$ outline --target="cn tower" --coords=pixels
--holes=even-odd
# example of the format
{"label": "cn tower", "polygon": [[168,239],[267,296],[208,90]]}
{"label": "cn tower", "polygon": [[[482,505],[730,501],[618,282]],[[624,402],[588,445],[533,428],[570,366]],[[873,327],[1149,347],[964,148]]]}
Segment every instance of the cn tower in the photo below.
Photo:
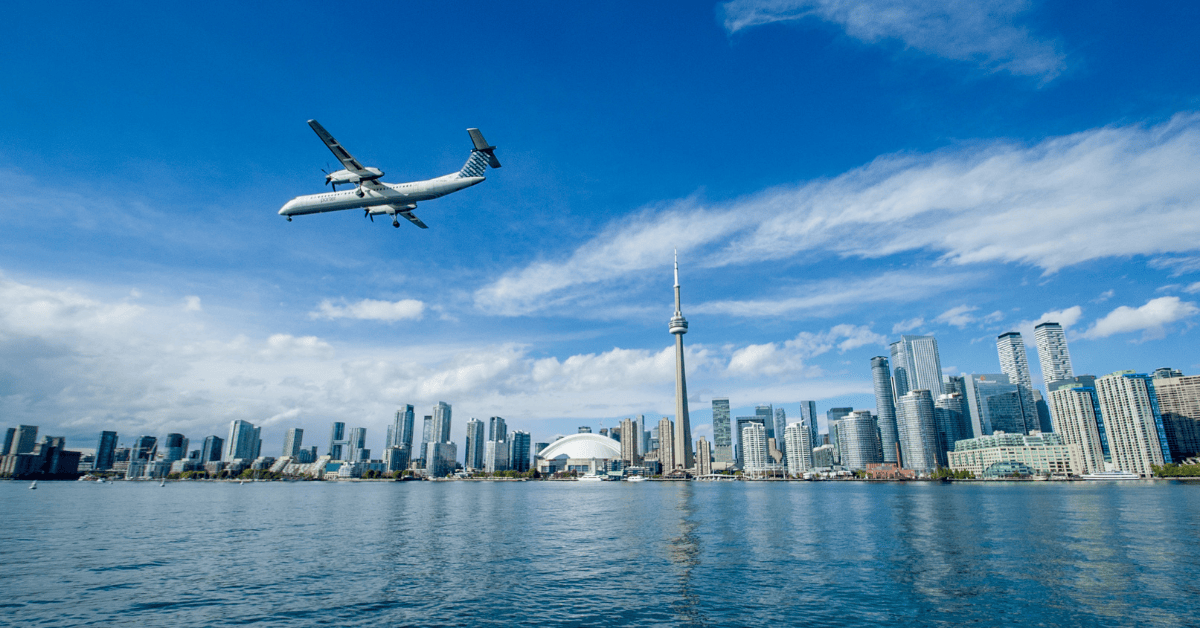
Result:
{"label": "cn tower", "polygon": [[675,312],[669,323],[669,329],[676,339],[676,414],[674,440],[674,458],[676,467],[688,470],[695,466],[691,440],[690,420],[688,408],[684,358],[683,336],[688,330],[688,324],[681,312],[680,287],[678,273],[677,249],[675,253],[674,276]]}

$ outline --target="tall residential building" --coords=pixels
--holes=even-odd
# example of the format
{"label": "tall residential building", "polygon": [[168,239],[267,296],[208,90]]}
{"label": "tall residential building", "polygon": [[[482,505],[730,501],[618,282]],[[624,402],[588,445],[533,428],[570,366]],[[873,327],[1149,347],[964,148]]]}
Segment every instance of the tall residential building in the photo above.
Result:
{"label": "tall residential building", "polygon": [[[735,449],[735,461],[737,466],[744,469],[745,467],[745,459],[744,455],[745,449],[741,440],[741,435],[744,430],[746,425],[753,423],[763,424],[763,417],[757,416],[744,416],[735,418],[735,430],[739,440]],[[764,434],[765,432],[765,424],[764,426]]]}
{"label": "tall residential building", "polygon": [[506,423],[504,419],[498,416],[494,416],[489,418],[488,431],[488,441],[507,441],[507,434]]}
{"label": "tall residential building", "polygon": [[286,433],[282,453],[282,457],[287,457],[296,458],[301,456],[303,433],[303,428],[289,428]]}
{"label": "tall residential building", "polygon": [[464,456],[464,466],[466,470],[471,471],[483,470],[485,464],[484,425],[482,421],[472,418],[466,423],[466,444]]}
{"label": "tall residential building", "polygon": [[36,444],[38,430],[38,426],[19,425],[15,432],[9,449],[8,454],[19,454],[32,453]]}
{"label": "tall residential building", "polygon": [[1162,417],[1171,456],[1173,460],[1180,461],[1191,457],[1200,456],[1200,376],[1184,376],[1174,369],[1159,369],[1153,383]]}
{"label": "tall residential building", "polygon": [[819,438],[818,419],[815,401],[809,400],[802,400],[799,402],[801,415],[800,422],[809,430],[811,446],[816,448]]}
{"label": "tall residential building", "polygon": [[766,433],[768,439],[775,438],[773,405],[768,404],[763,404],[755,407],[755,416],[763,419],[763,423]]}
{"label": "tall residential building", "polygon": [[801,476],[814,468],[812,449],[811,433],[808,427],[802,422],[794,422],[785,428],[786,435],[785,439],[788,450],[786,455],[787,473],[792,476]]}
{"label": "tall residential building", "polygon": [[508,445],[507,441],[500,441],[488,440],[484,447],[484,470],[488,473],[495,473],[509,470],[508,449]]}
{"label": "tall residential building", "polygon": [[170,433],[166,436],[163,454],[164,461],[173,462],[177,460],[181,460],[185,457],[188,444],[188,440],[181,434],[175,433]]}
{"label": "tall residential building", "polygon": [[639,443],[639,455],[644,456],[651,451],[649,430],[646,429],[645,419],[645,415],[638,415],[636,419],[636,427]]}
{"label": "tall residential building", "polygon": [[946,453],[954,450],[956,441],[972,438],[972,432],[965,416],[966,401],[959,392],[940,395],[934,402],[935,421],[939,442],[938,453],[939,463],[944,466],[948,464]]}
{"label": "tall residential building", "polygon": [[[678,275],[678,261],[676,252],[674,293],[675,299],[675,312],[669,323],[669,332],[675,336],[676,343],[676,414],[672,461],[672,468],[690,469],[694,466],[685,374],[683,335],[688,332],[688,324],[681,312],[680,285]],[[664,465],[664,473],[671,469]]]}
{"label": "tall residential building", "polygon": [[347,447],[348,462],[366,462],[369,458],[369,450],[365,448],[366,442],[366,428],[351,428],[349,435]]}
{"label": "tall residential building", "polygon": [[508,434],[509,452],[508,459],[511,470],[523,473],[529,471],[531,464],[531,436],[528,432],[520,430],[516,430]]}
{"label": "tall residential building", "polygon": [[708,441],[702,436],[697,442],[696,467],[696,471],[698,475],[707,475],[712,473],[712,449]]}
{"label": "tall residential building", "polygon": [[776,443],[777,448],[781,452],[784,463],[786,460],[786,414],[784,408],[774,408],[774,426],[773,433]]}
{"label": "tall residential building", "polygon": [[827,427],[829,438],[829,444],[833,447],[834,463],[839,465],[842,464],[840,457],[841,449],[839,443],[839,436],[838,432],[840,420],[849,415],[854,411],[852,407],[838,407],[827,410]]}
{"label": "tall residential building", "polygon": [[1162,367],[1155,370],[1152,374],[1152,379],[1174,378],[1183,377],[1183,373],[1177,369],[1169,367]]}
{"label": "tall residential building", "polygon": [[200,460],[202,463],[222,461],[224,446],[224,440],[219,437],[214,435],[206,438],[202,447]]}
{"label": "tall residential building", "polygon": [[1094,385],[1088,385],[1084,383],[1072,383],[1063,385],[1050,392],[1054,430],[1068,446],[1076,447],[1080,458],[1080,473],[1098,473],[1106,470],[1105,461],[1111,461],[1103,419]]}
{"label": "tall residential building", "polygon": [[1152,475],[1152,466],[1172,462],[1152,379],[1148,375],[1135,373],[1131,371],[1119,371],[1096,379],[1096,390],[1101,412],[1103,416],[1113,464],[1117,469],[1148,477]]}
{"label": "tall residential building", "polygon": [[941,363],[936,339],[931,336],[902,335],[901,340],[890,344],[891,364],[894,380],[894,394],[898,398],[912,390],[925,389],[934,397],[943,393]]}
{"label": "tall residential building", "polygon": [[850,470],[864,470],[868,464],[881,462],[877,427],[875,418],[869,410],[857,410],[842,418],[838,422],[838,435],[841,465]]}
{"label": "tall residential building", "polygon": [[331,429],[328,454],[333,460],[344,460],[343,448],[345,439],[345,422],[332,422]]}
{"label": "tall residential building", "polygon": [[871,368],[875,394],[877,419],[879,428],[883,462],[892,463],[897,463],[898,439],[898,431],[890,368],[887,357],[877,356],[871,359]]}
{"label": "tall residential building", "polygon": [[1002,372],[1008,376],[1010,383],[1017,385],[1024,421],[1024,434],[1041,429],[1037,412],[1025,346],[1021,334],[1017,332],[1008,332],[998,336],[996,345]]}
{"label": "tall residential building", "polygon": [[1026,433],[1025,416],[1021,406],[1019,387],[1011,382],[1006,374],[972,374],[964,376],[966,392],[966,411],[969,415],[973,436],[987,435],[997,431],[1022,434]]}
{"label": "tall residential building", "polygon": [[103,431],[98,440],[93,467],[96,470],[105,470],[112,469],[115,462],[115,453],[118,442],[118,436],[116,432],[112,431]]}
{"label": "tall residential building", "polygon": [[674,453],[673,441],[671,437],[674,433],[674,426],[672,421],[668,417],[664,417],[660,420],[658,428],[659,438],[658,459],[662,467],[664,476],[676,467]]}
{"label": "tall residential building", "polygon": [[422,436],[421,447],[418,455],[419,459],[424,460],[429,442],[436,442],[436,438],[433,433],[433,415],[424,415],[422,426]]}
{"label": "tall residential building", "polygon": [[1074,375],[1063,328],[1058,322],[1045,322],[1036,326],[1034,332],[1040,365],[1044,381],[1048,391],[1052,381],[1071,379]]}
{"label": "tall residential building", "polygon": [[16,428],[7,428],[3,445],[0,449],[0,455],[8,455],[15,437]]}
{"label": "tall residential building", "polygon": [[728,463],[733,461],[733,453],[730,417],[730,407],[728,398],[713,398],[712,403],[713,427],[714,432],[713,457],[715,461]]}
{"label": "tall residential building", "polygon": [[768,452],[768,446],[765,427],[762,422],[747,423],[739,436],[739,440],[743,453],[744,464],[743,469],[745,474],[749,476],[758,476],[766,472],[770,467],[771,459]]}
{"label": "tall residential building", "polygon": [[256,458],[258,451],[260,430],[248,421],[240,420],[232,420],[228,437],[225,443],[226,448],[224,458],[225,462],[241,459],[252,460]]}
{"label": "tall residential building", "polygon": [[137,438],[131,448],[130,461],[142,460],[151,460],[157,450],[157,438],[149,435],[144,435]]}
{"label": "tall residential building", "polygon": [[450,439],[452,410],[451,405],[443,401],[439,401],[433,411],[432,431],[434,442],[449,443]]}
{"label": "tall residential building", "polygon": [[938,463],[937,449],[938,443],[933,401],[930,391],[921,389],[908,392],[898,399],[897,408],[900,423],[905,428],[901,435],[902,467],[922,472],[934,470]]}
{"label": "tall residential building", "polygon": [[407,405],[402,409],[397,411],[394,420],[392,441],[388,446],[395,447],[409,446],[410,451],[413,444],[414,435],[415,410],[413,405]]}
{"label": "tall residential building", "polygon": [[633,419],[627,418],[621,421],[620,427],[620,431],[622,438],[620,439],[621,451],[621,458],[624,463],[629,466],[635,466],[641,463],[641,458],[638,452],[638,439],[633,437],[636,429],[636,424]]}
{"label": "tall residential building", "polygon": [[1032,391],[1040,431],[1047,433],[1053,432],[1053,424],[1049,409],[1048,403],[1039,390],[1035,389]]}

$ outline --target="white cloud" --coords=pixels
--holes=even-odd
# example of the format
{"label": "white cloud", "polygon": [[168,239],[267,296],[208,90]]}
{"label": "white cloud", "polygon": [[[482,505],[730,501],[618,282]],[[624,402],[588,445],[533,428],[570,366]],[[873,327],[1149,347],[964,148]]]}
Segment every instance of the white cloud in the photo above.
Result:
{"label": "white cloud", "polygon": [[1107,127],[1024,145],[1008,142],[977,143],[926,155],[890,155],[831,179],[777,188],[729,203],[706,206],[692,199],[615,222],[562,262],[542,261],[512,271],[474,293],[476,308],[505,316],[551,311],[603,292],[608,302],[618,299],[651,268],[669,275],[671,248],[677,245],[689,265],[709,268],[769,262],[819,254],[871,259],[912,251],[939,251],[945,264],[993,262],[1029,264],[1050,272],[1093,259],[1195,251],[1200,244],[1200,179],[1192,174],[1200,168],[1200,115],[1187,114],[1157,126]]}
{"label": "white cloud", "polygon": [[184,310],[190,312],[197,312],[202,311],[201,300],[199,296],[186,296],[184,299]]}
{"label": "white cloud", "polygon": [[735,376],[778,376],[786,374],[813,377],[821,376],[823,369],[805,364],[807,359],[826,353],[836,347],[842,352],[871,344],[885,345],[887,338],[873,332],[869,327],[841,324],[833,327],[824,333],[801,332],[796,337],[781,344],[771,343],[750,345],[733,351],[726,372]]}
{"label": "white cloud", "polygon": [[948,310],[937,316],[933,321],[952,325],[961,329],[967,325],[976,321],[976,318],[969,313],[978,310],[978,307],[968,306],[964,304]]}
{"label": "white cloud", "polygon": [[1054,322],[1060,324],[1066,332],[1081,319],[1083,311],[1081,307],[1077,305],[1065,309],[1045,312],[1039,317],[1033,320],[1024,320],[1017,323],[1014,327],[1016,331],[1022,334],[1023,340],[1027,345],[1034,340],[1035,326],[1045,322]]}
{"label": "white cloud", "polygon": [[925,322],[924,318],[920,317],[913,318],[901,321],[895,324],[892,329],[892,333],[894,334],[906,332],[914,330],[922,326]]}
{"label": "white cloud", "polygon": [[1030,3],[1017,0],[977,0],[973,2],[960,2],[953,0],[734,0],[723,5],[726,28],[730,33],[767,23],[815,18],[839,25],[850,37],[873,44],[895,39],[905,47],[949,59],[973,63],[989,71],[1052,79],[1065,69],[1065,59],[1056,42],[1035,38],[1027,29],[1016,24],[1017,18],[1029,9]]}
{"label": "white cloud", "polygon": [[1197,315],[1200,311],[1194,302],[1183,302],[1178,297],[1168,296],[1150,300],[1143,306],[1136,308],[1122,306],[1117,308],[1104,317],[1096,321],[1093,326],[1081,335],[1085,338],[1103,338],[1116,334],[1143,331],[1143,340],[1162,338],[1166,333],[1166,325]]}
{"label": "white cloud", "polygon": [[1162,257],[1153,259],[1148,262],[1149,267],[1158,269],[1171,270],[1171,276],[1176,276],[1198,272],[1200,272],[1200,256],[1188,256],[1184,257]]}
{"label": "white cloud", "polygon": [[375,320],[391,322],[403,320],[420,320],[424,313],[425,305],[422,301],[409,299],[394,302],[370,299],[366,299],[353,303],[348,303],[342,298],[337,306],[331,299],[325,299],[318,306],[317,310],[309,313],[310,318],[329,320],[343,318],[363,320]]}
{"label": "white cloud", "polygon": [[1182,291],[1192,294],[1200,292],[1200,282],[1195,282],[1182,289],[1184,290]]}
{"label": "white cloud", "polygon": [[1092,301],[1094,303],[1102,303],[1112,298],[1115,294],[1115,290],[1110,289],[1106,291],[1101,293],[1097,298]]}

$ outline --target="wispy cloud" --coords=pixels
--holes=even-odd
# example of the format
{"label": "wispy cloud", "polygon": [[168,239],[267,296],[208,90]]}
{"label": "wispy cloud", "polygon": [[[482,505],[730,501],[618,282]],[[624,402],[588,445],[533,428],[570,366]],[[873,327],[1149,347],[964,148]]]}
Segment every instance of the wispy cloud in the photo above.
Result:
{"label": "wispy cloud", "polygon": [[933,321],[952,325],[961,329],[978,319],[970,313],[978,310],[978,307],[968,306],[964,304],[946,311],[936,317]]}
{"label": "wispy cloud", "polygon": [[1065,69],[1065,57],[1056,41],[1035,36],[1016,22],[1031,7],[1030,3],[1017,0],[978,0],[970,3],[953,0],[734,0],[723,5],[725,27],[731,33],[767,23],[814,18],[838,25],[851,37],[870,44],[898,41],[907,48],[953,60],[972,63],[990,72],[1007,72],[1014,75],[1038,77],[1045,81],[1053,79]]}
{"label": "wispy cloud", "polygon": [[1187,274],[1200,272],[1200,256],[1185,256],[1183,257],[1163,257],[1155,258],[1149,261],[1147,265],[1152,268],[1169,270],[1172,277]]}
{"label": "wispy cloud", "polygon": [[867,326],[840,324],[823,333],[801,332],[793,339],[780,343],[771,343],[750,345],[733,351],[728,364],[727,373],[738,376],[779,375],[788,374],[803,375],[814,377],[822,375],[823,369],[805,364],[807,359],[826,353],[836,347],[842,352],[871,344],[883,345],[887,341],[886,337],[875,333]]}
{"label": "wispy cloud", "polygon": [[407,299],[394,302],[370,299],[364,299],[360,301],[351,303],[341,300],[336,304],[333,300],[325,299],[318,305],[317,309],[309,314],[310,318],[327,320],[345,318],[363,320],[374,320],[390,322],[405,320],[418,320],[422,318],[425,308],[425,304],[418,300]]}
{"label": "wispy cloud", "polygon": [[925,274],[897,271],[864,278],[834,279],[802,285],[789,289],[788,293],[802,296],[704,302],[690,308],[695,313],[748,317],[760,317],[827,316],[849,306],[867,303],[917,301],[953,288],[977,277],[975,273],[937,273]]}
{"label": "wispy cloud", "polygon": [[920,317],[913,318],[901,321],[892,326],[892,332],[894,334],[911,331],[917,329],[922,326],[925,322],[924,318]]}
{"label": "wispy cloud", "polygon": [[1194,302],[1184,302],[1179,297],[1167,296],[1150,300],[1143,306],[1136,308],[1122,306],[1117,308],[1104,317],[1098,320],[1081,336],[1085,338],[1103,338],[1116,334],[1143,331],[1142,341],[1165,337],[1167,325],[1195,316],[1200,310]]}
{"label": "wispy cloud", "polygon": [[1200,246],[1200,179],[1191,175],[1200,168],[1200,115],[1186,114],[1156,126],[1106,127],[1025,145],[1001,141],[966,145],[925,155],[890,154],[835,178],[771,189],[733,202],[709,206],[690,198],[613,223],[561,261],[545,260],[509,272],[474,293],[475,306],[486,312],[514,316],[552,310],[602,294],[618,302],[644,270],[669,268],[671,247],[678,246],[682,258],[708,268],[776,261],[821,254],[869,259],[913,251],[938,251],[946,264],[997,262],[1028,264],[1049,272],[1098,258],[1191,252]]}

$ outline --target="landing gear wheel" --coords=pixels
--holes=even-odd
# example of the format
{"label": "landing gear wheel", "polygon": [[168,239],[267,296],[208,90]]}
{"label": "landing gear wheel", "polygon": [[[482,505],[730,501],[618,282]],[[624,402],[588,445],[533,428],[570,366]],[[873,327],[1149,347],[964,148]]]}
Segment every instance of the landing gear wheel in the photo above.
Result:
{"label": "landing gear wheel", "polygon": [[356,190],[356,193],[359,198],[363,198],[365,194],[364,193],[361,189]]}
{"label": "landing gear wheel", "polygon": [[400,224],[398,223],[399,222],[394,220],[392,224],[393,224],[393,227],[398,228],[399,228]]}

